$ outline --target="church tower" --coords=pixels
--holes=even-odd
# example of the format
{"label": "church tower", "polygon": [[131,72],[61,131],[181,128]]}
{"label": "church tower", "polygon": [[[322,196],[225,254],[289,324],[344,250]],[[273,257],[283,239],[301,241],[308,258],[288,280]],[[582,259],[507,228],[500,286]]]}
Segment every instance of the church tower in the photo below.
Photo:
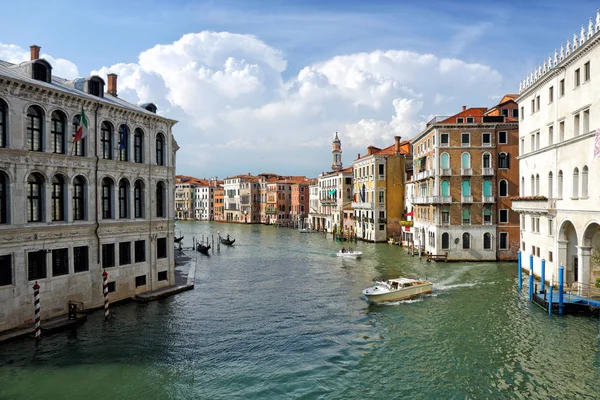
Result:
{"label": "church tower", "polygon": [[343,169],[342,164],[342,157],[341,142],[338,136],[338,134],[336,131],[335,136],[335,137],[332,143],[332,170],[335,171],[339,171]]}

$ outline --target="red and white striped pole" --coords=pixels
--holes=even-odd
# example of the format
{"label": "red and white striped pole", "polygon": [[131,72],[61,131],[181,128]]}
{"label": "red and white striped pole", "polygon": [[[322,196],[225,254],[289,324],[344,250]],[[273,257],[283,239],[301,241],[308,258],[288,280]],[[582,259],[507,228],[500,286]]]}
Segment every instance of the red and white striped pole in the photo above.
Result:
{"label": "red and white striped pole", "polygon": [[35,339],[38,343],[41,339],[40,313],[40,302],[39,291],[40,287],[37,281],[36,281],[33,287],[34,291],[34,299],[35,321]]}
{"label": "red and white striped pole", "polygon": [[104,303],[104,312],[105,320],[109,320],[109,316],[110,314],[109,310],[108,289],[108,281],[107,283],[108,273],[104,270],[102,274],[103,278],[103,283]]}

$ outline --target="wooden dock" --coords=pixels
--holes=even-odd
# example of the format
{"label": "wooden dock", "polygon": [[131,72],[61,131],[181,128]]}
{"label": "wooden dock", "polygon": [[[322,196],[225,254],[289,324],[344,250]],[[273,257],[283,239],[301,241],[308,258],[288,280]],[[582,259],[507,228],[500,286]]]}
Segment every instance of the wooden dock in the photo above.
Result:
{"label": "wooden dock", "polygon": [[447,252],[443,254],[433,255],[435,254],[426,254],[426,260],[427,262],[434,261],[442,261],[447,262],[448,254]]}

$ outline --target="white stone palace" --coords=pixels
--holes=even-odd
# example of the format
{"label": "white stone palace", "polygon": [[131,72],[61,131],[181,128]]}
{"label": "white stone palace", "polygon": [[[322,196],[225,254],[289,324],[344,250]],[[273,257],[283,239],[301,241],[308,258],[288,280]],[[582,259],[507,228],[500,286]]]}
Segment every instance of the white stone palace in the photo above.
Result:
{"label": "white stone palace", "polygon": [[600,185],[596,185],[600,172],[600,160],[593,155],[597,130],[600,126],[600,86],[595,84],[600,83],[600,10],[593,22],[591,17],[586,27],[582,25],[581,30],[551,55],[521,83],[519,96],[516,100],[520,107],[519,135],[520,147],[520,197],[513,199],[513,209],[521,214],[521,249],[524,267],[529,267],[530,255],[533,255],[535,275],[540,275],[542,258],[546,263],[546,280],[557,279],[559,266],[563,265],[565,269],[565,283],[572,287],[574,283],[582,290],[588,288],[600,275],[599,267],[591,265],[591,252],[600,245]]}
{"label": "white stone palace", "polygon": [[[39,46],[31,46],[31,60],[20,64],[0,61],[0,332],[33,322],[34,313],[32,285],[39,282],[42,320],[68,312],[68,302],[76,302],[85,309],[103,306],[103,269],[108,273],[109,299],[113,301],[127,298],[139,293],[174,284],[174,179],[177,145],[171,131],[175,121],[157,115],[154,103],[138,106],[128,103],[117,96],[117,76],[109,73],[107,92],[104,80],[98,76],[68,80],[53,76],[51,63],[39,57]],[[81,121],[82,108],[89,125],[87,137],[77,142],[72,141]]]}

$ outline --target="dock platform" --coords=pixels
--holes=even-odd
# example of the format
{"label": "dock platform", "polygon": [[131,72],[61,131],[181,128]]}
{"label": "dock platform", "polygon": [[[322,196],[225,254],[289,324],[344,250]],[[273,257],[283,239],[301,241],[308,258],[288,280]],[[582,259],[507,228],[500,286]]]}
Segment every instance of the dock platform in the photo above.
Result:
{"label": "dock platform", "polygon": [[[581,296],[574,293],[565,292],[563,298],[563,314],[572,313],[580,313],[578,312],[595,313],[600,311],[600,298],[596,298],[587,296]],[[549,292],[547,291],[542,292],[536,290],[533,295],[533,302],[538,305],[547,310],[550,302]],[[551,306],[553,312],[558,311],[559,307],[559,299],[558,292],[554,291],[552,298],[552,302]]]}

